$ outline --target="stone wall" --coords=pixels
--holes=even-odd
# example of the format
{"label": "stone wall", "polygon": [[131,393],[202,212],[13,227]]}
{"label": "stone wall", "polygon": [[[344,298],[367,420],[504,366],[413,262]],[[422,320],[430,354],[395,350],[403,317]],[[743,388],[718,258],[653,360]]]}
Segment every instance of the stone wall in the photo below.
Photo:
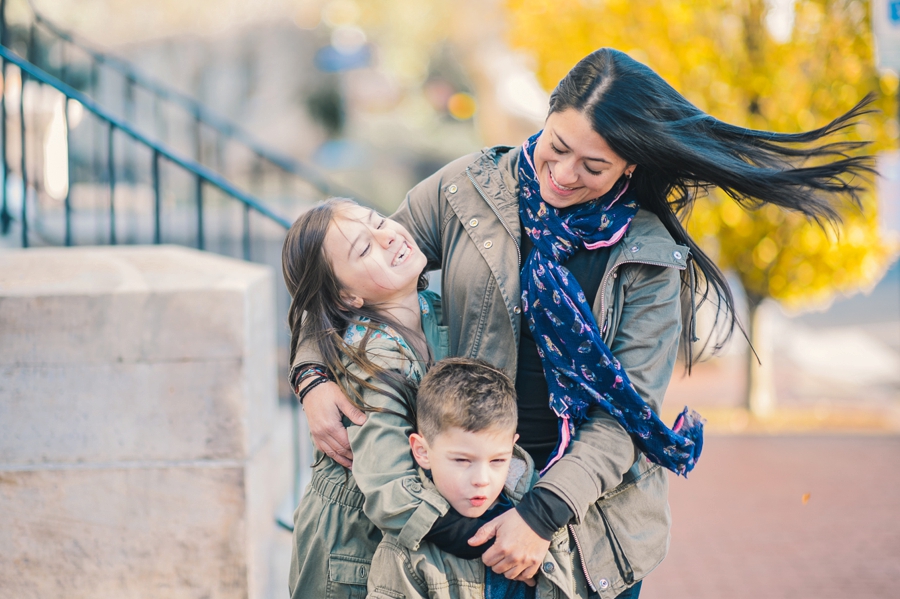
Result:
{"label": "stone wall", "polygon": [[266,267],[172,246],[144,247],[37,249],[0,252],[0,597],[79,597],[254,598],[281,596],[287,587],[280,573],[287,533],[276,528],[274,514],[290,484],[291,461],[277,409],[274,277]]}

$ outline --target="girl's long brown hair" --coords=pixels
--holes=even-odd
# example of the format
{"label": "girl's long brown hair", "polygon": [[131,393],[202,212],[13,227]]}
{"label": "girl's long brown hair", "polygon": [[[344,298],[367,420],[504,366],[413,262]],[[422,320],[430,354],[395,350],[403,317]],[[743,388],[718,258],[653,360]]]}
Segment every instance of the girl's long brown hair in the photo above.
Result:
{"label": "girl's long brown hair", "polygon": [[[414,401],[416,385],[399,372],[386,369],[372,362],[367,355],[366,348],[373,331],[387,323],[408,340],[413,333],[378,310],[378,306],[368,305],[357,308],[348,303],[341,295],[341,286],[324,251],[324,242],[328,229],[341,209],[358,205],[350,199],[332,198],[302,214],[294,223],[288,232],[282,249],[282,266],[284,280],[292,299],[288,315],[288,323],[291,333],[290,363],[292,371],[299,343],[314,343],[325,365],[336,377],[351,402],[362,410],[394,413],[414,425],[415,420]],[[389,396],[404,406],[406,414],[374,407],[364,402],[363,395],[366,389]],[[344,335],[349,325],[364,325],[368,330],[357,348],[344,343]],[[357,367],[363,376],[352,373],[351,366]],[[430,362],[430,355],[424,358]]]}

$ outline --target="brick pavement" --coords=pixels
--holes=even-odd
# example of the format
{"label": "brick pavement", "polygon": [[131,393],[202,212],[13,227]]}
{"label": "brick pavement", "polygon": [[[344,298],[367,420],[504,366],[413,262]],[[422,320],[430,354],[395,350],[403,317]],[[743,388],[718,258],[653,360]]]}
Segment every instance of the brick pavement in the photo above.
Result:
{"label": "brick pavement", "polygon": [[[671,480],[670,503],[674,520],[669,556],[645,581],[641,599],[762,599],[900,598],[900,436],[830,436],[709,436],[699,467],[686,479]],[[810,494],[804,505],[803,494]]]}

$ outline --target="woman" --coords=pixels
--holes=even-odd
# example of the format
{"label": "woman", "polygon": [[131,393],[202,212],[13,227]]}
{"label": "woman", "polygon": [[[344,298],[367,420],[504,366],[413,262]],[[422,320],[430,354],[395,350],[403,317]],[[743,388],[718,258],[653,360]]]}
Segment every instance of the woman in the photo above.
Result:
{"label": "woman", "polygon": [[[823,128],[798,135],[749,130],[723,123],[697,109],[647,67],[612,49],[600,49],[579,62],[552,93],[545,129],[519,148],[497,147],[454,161],[412,189],[394,218],[407,226],[434,268],[442,268],[444,323],[449,329],[450,354],[481,358],[506,370],[517,381],[520,443],[541,467],[553,463],[520,506],[484,527],[472,542],[496,538],[483,557],[487,565],[511,578],[529,578],[541,565],[551,531],[567,524],[582,564],[584,596],[636,597],[642,580],[666,555],[669,530],[666,475],[659,464],[686,473],[699,452],[684,451],[691,440],[655,422],[681,343],[689,365],[694,337],[693,297],[714,297],[734,328],[733,298],[720,271],[688,235],[677,216],[691,207],[698,191],[717,185],[738,202],[754,206],[770,203],[801,212],[818,220],[836,220],[836,195],[856,199],[854,176],[871,172],[867,158],[845,154],[863,144],[844,143],[814,144],[862,115],[867,100]],[[559,402],[558,387],[587,386],[598,375],[623,391],[636,391],[631,408],[649,405],[654,425],[649,441],[679,439],[673,462],[666,463],[668,444],[649,446],[632,419],[621,417],[622,402]],[[323,384],[310,394],[304,405],[315,441],[338,460],[349,460],[336,416],[338,407],[354,421],[362,420],[330,385]],[[588,306],[590,322],[578,321],[578,310],[568,310],[569,321],[558,327],[559,314],[527,303],[569,291],[569,273],[581,289],[576,308]],[[586,362],[574,346],[561,347],[546,331],[570,328],[593,335]],[[301,350],[296,363],[315,362],[315,355]],[[547,234],[564,239],[547,247]],[[682,328],[682,307],[690,318]],[[801,166],[810,157],[816,166]]]}

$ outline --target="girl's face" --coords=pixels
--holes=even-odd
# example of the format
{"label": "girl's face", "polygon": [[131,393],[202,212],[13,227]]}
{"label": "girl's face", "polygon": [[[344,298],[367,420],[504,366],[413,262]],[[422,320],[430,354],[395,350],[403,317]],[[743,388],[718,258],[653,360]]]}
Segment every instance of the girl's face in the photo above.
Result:
{"label": "girl's face", "polygon": [[534,166],[539,180],[542,199],[554,208],[564,208],[593,200],[607,193],[623,174],[634,172],[635,164],[629,164],[611,149],[603,137],[594,131],[588,118],[580,111],[571,109],[552,114],[547,118],[543,132],[537,142],[534,154]]}
{"label": "girl's face", "polygon": [[348,206],[337,211],[327,231],[323,245],[325,253],[342,288],[342,296],[354,306],[394,304],[416,292],[418,279],[428,262],[407,230],[398,223],[382,216],[373,210],[359,206]]}

